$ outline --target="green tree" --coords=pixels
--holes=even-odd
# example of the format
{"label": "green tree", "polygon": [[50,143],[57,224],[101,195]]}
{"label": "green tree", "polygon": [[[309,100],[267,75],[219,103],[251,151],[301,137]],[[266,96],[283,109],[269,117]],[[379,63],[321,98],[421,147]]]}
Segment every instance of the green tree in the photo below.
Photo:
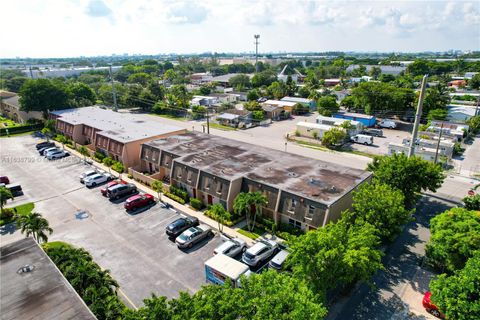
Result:
{"label": "green tree", "polygon": [[268,86],[274,82],[275,81],[277,81],[277,77],[275,72],[272,70],[267,70],[256,73],[252,78],[251,81],[251,85],[255,88],[261,87],[264,86]]}
{"label": "green tree", "polygon": [[355,98],[349,95],[350,96],[347,96],[343,99],[341,100],[340,105],[341,106],[349,111],[355,108]]}
{"label": "green tree", "polygon": [[88,155],[89,157],[89,152],[87,148],[85,146],[81,146],[78,148],[78,152],[83,156],[84,156],[84,163],[86,163],[86,159]]}
{"label": "green tree", "polygon": [[365,82],[360,84],[355,88],[353,89],[351,95],[355,102],[355,106],[358,108],[362,108],[365,113],[370,114],[376,113],[382,111],[403,111],[411,108],[415,97],[413,90],[405,88],[400,88],[390,83],[376,82]]}
{"label": "green tree", "polygon": [[373,162],[368,164],[367,170],[372,171],[374,179],[378,182],[387,184],[396,189],[401,190],[405,198],[405,206],[410,209],[415,204],[419,197],[420,192],[428,190],[434,192],[440,187],[444,180],[444,176],[440,165],[432,163],[415,156],[408,158],[404,153],[399,154],[394,154],[390,156],[379,156],[374,158]]}
{"label": "green tree", "polygon": [[259,93],[257,89],[253,89],[249,91],[247,95],[247,100],[250,101],[255,101],[260,98],[260,97]]}
{"label": "green tree", "polygon": [[[444,85],[440,84],[432,88],[427,88],[425,98],[423,104],[423,112],[429,112],[430,110],[434,110],[439,109],[446,110],[447,105],[450,101],[450,98],[447,89]],[[419,94],[418,96],[417,94],[415,102],[418,103]]]}
{"label": "green tree", "polygon": [[56,82],[46,79],[28,79],[22,86],[19,93],[20,98],[21,110],[26,112],[31,111],[38,111],[42,112],[45,119],[47,119],[49,111],[52,110],[63,109],[68,108],[68,95],[63,87],[62,87]]}
{"label": "green tree", "polygon": [[57,135],[57,141],[61,143],[62,145],[62,149],[65,149],[65,143],[69,140],[63,135]]}
{"label": "green tree", "polygon": [[246,110],[251,111],[261,111],[262,109],[260,105],[257,101],[249,101],[245,103],[244,102],[244,106]]}
{"label": "green tree", "polygon": [[341,215],[352,224],[360,225],[366,223],[373,225],[376,228],[381,239],[391,241],[401,232],[403,224],[409,222],[412,212],[404,208],[404,195],[400,190],[394,189],[388,185],[376,182],[378,183],[367,183],[362,185],[358,190],[354,192],[352,211],[346,211]]}
{"label": "green tree", "polygon": [[431,121],[432,120],[446,120],[446,119],[448,115],[448,110],[446,109],[433,109],[429,111],[427,116],[427,120]]}
{"label": "green tree", "polygon": [[379,79],[377,78],[381,75],[382,71],[380,67],[379,67],[373,66],[375,67],[372,67],[369,73],[374,79]]}
{"label": "green tree", "polygon": [[238,74],[240,75],[236,75],[230,78],[229,81],[230,86],[231,86],[237,90],[242,90],[246,89],[250,87],[250,77],[244,74]]}
{"label": "green tree", "polygon": [[466,123],[469,125],[470,129],[473,133],[478,133],[476,132],[480,131],[480,115],[476,115],[478,116],[474,116],[467,120]]}
{"label": "green tree", "polygon": [[236,215],[240,216],[245,215],[247,220],[247,225],[249,228],[249,217],[251,216],[252,208],[250,200],[250,194],[248,193],[241,192],[235,197],[233,206],[234,212]]}
{"label": "green tree", "polygon": [[256,110],[252,112],[252,118],[255,120],[260,121],[264,120],[264,111],[262,110]]}
{"label": "green tree", "polygon": [[339,144],[346,139],[347,135],[347,134],[344,129],[335,127],[333,127],[324,133],[321,141],[322,145],[329,147],[331,147],[335,146]]}
{"label": "green tree", "polygon": [[111,166],[113,165],[114,161],[111,157],[105,157],[104,159],[103,157],[102,163],[106,166],[108,167],[110,175],[111,173]]}
{"label": "green tree", "polygon": [[14,92],[19,92],[19,91],[24,83],[28,80],[28,78],[21,76],[17,76],[19,77],[15,77],[6,80],[6,87],[9,91]]}
{"label": "green tree", "polygon": [[463,268],[467,260],[472,257],[475,251],[480,250],[480,211],[470,211],[463,208],[454,208],[431,219],[430,224],[431,237],[426,249],[427,256],[434,266],[441,270],[446,270],[452,272]]}
{"label": "green tree", "polygon": [[476,195],[464,197],[462,201],[463,201],[467,210],[480,210],[480,194],[476,194]]}
{"label": "green tree", "polygon": [[408,73],[414,76],[418,76],[422,75],[429,74],[430,69],[427,60],[417,59],[412,63],[407,66],[407,73]]}
{"label": "green tree", "polygon": [[380,242],[374,227],[368,224],[364,224],[360,226],[353,226],[341,220],[334,224],[329,224],[319,229],[294,238],[290,240],[290,254],[287,259],[287,263],[293,270],[294,275],[304,281],[312,287],[313,291],[325,301],[327,290],[335,288],[340,285],[349,285],[359,281],[367,281],[378,270],[382,268],[381,259],[382,254],[377,248]]}
{"label": "green tree", "polygon": [[0,189],[0,207],[2,215],[3,213],[3,209],[8,200],[14,198],[10,190],[10,189],[7,188],[3,186],[1,186]]}
{"label": "green tree", "polygon": [[[252,221],[253,222],[249,225],[251,226],[250,231],[252,231],[256,223],[256,220],[258,216],[262,217],[262,208],[267,205],[268,205],[268,201],[265,195],[264,196],[261,192],[255,191],[257,192],[250,192],[249,194],[249,198],[248,198],[250,205],[253,209],[254,213]],[[248,226],[248,221],[249,219],[247,217],[247,224]]]}
{"label": "green tree", "polygon": [[92,88],[86,84],[79,82],[75,82],[70,84],[66,87],[66,91],[69,97],[70,101],[70,105],[74,107],[80,107],[94,105],[96,101],[96,95]]}
{"label": "green tree", "polygon": [[132,83],[139,84],[143,86],[145,86],[151,81],[151,77],[149,74],[142,72],[138,72],[140,73],[135,73],[129,76],[127,80],[127,82]]}
{"label": "green tree", "polygon": [[430,289],[432,294],[431,298],[433,303],[445,314],[446,319],[467,320],[472,320],[477,319],[480,314],[480,251],[477,251],[467,262],[464,268],[456,272],[450,276],[443,274],[430,282]]}
{"label": "green tree", "polygon": [[267,89],[269,96],[273,96],[273,98],[278,100],[286,96],[287,94],[287,87],[283,81],[275,81],[269,85]]}
{"label": "green tree", "polygon": [[52,235],[53,229],[49,225],[48,221],[44,218],[38,213],[30,212],[24,215],[18,215],[16,219],[17,226],[21,231],[21,233],[25,234],[28,238],[31,234],[36,241],[40,243],[41,242],[47,242],[48,238],[47,233]]}
{"label": "green tree", "polygon": [[156,192],[157,192],[158,201],[161,202],[161,194],[163,193],[164,189],[163,182],[159,180],[155,180],[151,185],[151,188]]}
{"label": "green tree", "polygon": [[317,102],[317,106],[318,112],[322,115],[327,116],[331,116],[331,115],[339,110],[339,106],[336,101],[336,98],[332,96],[324,96],[320,98],[319,98]]}
{"label": "green tree", "polygon": [[223,227],[226,222],[231,219],[231,214],[227,211],[225,209],[222,204],[216,203],[218,204],[214,204],[210,207],[209,212],[212,216],[212,218],[218,222],[218,228],[220,232],[223,232]]}
{"label": "green tree", "polygon": [[480,89],[480,73],[476,73],[468,82],[469,86],[473,89]]}

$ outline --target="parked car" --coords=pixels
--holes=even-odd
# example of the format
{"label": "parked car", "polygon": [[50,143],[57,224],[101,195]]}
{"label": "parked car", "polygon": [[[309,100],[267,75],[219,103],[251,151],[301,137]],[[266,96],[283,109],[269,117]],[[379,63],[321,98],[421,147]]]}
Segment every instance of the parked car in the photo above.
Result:
{"label": "parked car", "polygon": [[138,193],[137,188],[134,184],[118,184],[112,187],[107,189],[107,197],[111,200],[118,199],[128,195],[132,195],[136,193]]}
{"label": "parked car", "polygon": [[383,130],[379,129],[369,128],[365,128],[362,132],[362,134],[373,136],[379,137],[383,137]]}
{"label": "parked car", "polygon": [[48,160],[59,159],[64,157],[68,155],[67,154],[64,150],[58,150],[54,151],[47,153],[47,158]]}
{"label": "parked car", "polygon": [[112,176],[108,174],[96,173],[97,174],[90,175],[84,178],[84,184],[88,187],[94,187],[101,184],[111,181],[113,178]]}
{"label": "parked car", "polygon": [[242,257],[242,261],[248,265],[253,267],[257,266],[260,262],[264,261],[272,256],[278,249],[278,244],[272,240],[261,239],[251,247],[245,251]]}
{"label": "parked car", "polygon": [[282,250],[276,254],[269,263],[269,267],[274,269],[278,271],[282,271],[284,267],[284,264],[289,253],[287,250]]}
{"label": "parked car", "polygon": [[107,192],[108,188],[110,188],[118,184],[124,184],[128,183],[122,180],[115,180],[113,181],[108,182],[106,186],[102,188],[101,189],[100,191],[103,196],[107,196]]}
{"label": "parked car", "polygon": [[434,316],[443,319],[445,318],[445,315],[442,313],[441,312],[436,305],[431,302],[431,292],[426,292],[422,300],[422,304],[426,311],[433,315]]}
{"label": "parked car", "polygon": [[6,185],[10,183],[10,181],[8,177],[6,176],[0,176],[0,183],[2,183]]}
{"label": "parked car", "polygon": [[21,185],[17,183],[18,184],[8,184],[0,183],[0,187],[5,187],[10,190],[10,191],[14,197],[18,196],[23,195],[23,191]]}
{"label": "parked car", "polygon": [[140,195],[135,195],[127,199],[124,205],[124,207],[127,211],[131,211],[139,209],[150,205],[154,203],[155,203],[155,201],[154,197],[150,194],[144,194]]}
{"label": "parked car", "polygon": [[55,147],[55,143],[51,142],[47,142],[45,141],[37,144],[36,145],[36,149],[39,150],[43,148]]}
{"label": "parked car", "polygon": [[58,150],[61,150],[56,147],[51,147],[49,148],[44,149],[43,153],[41,154],[46,157],[48,153]]}
{"label": "parked car", "polygon": [[176,220],[169,224],[166,228],[166,233],[169,237],[174,238],[178,236],[184,231],[192,227],[198,226],[199,222],[198,218],[194,217],[183,217]]}
{"label": "parked car", "polygon": [[351,141],[355,142],[356,143],[367,145],[372,145],[373,143],[373,137],[371,136],[360,134],[358,134],[351,137]]}
{"label": "parked car", "polygon": [[213,232],[210,226],[203,224],[198,226],[190,228],[186,230],[176,238],[175,242],[179,248],[190,248],[196,243],[208,237],[213,236]]}
{"label": "parked car", "polygon": [[80,175],[79,178],[81,183],[84,183],[84,181],[86,177],[94,175],[98,173],[98,171],[94,170],[89,170],[85,172]]}
{"label": "parked car", "polygon": [[395,129],[397,126],[396,122],[392,120],[386,119],[382,119],[378,124],[379,127],[384,128]]}
{"label": "parked car", "polygon": [[222,254],[226,255],[230,257],[234,257],[243,252],[246,250],[246,245],[245,241],[239,238],[235,238],[226,241],[216,248],[214,250],[214,254]]}

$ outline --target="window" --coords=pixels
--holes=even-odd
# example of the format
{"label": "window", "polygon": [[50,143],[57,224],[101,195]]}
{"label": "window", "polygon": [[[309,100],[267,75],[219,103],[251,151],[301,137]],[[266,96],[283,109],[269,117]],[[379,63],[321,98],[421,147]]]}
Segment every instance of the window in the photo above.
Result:
{"label": "window", "polygon": [[290,207],[288,211],[293,213],[295,210],[297,204],[297,200],[295,199],[291,199]]}
{"label": "window", "polygon": [[300,224],[302,223],[293,219],[289,219],[289,224],[293,227],[297,229],[301,229],[302,224]]}
{"label": "window", "polygon": [[182,170],[183,169],[179,168],[177,170],[177,178],[180,179],[182,178]]}
{"label": "window", "polygon": [[308,208],[308,214],[309,216],[313,216],[313,215],[315,211],[315,207],[311,205],[309,205]]}
{"label": "window", "polygon": [[210,180],[209,178],[205,178],[205,189],[208,190],[210,189]]}
{"label": "window", "polygon": [[190,182],[191,182],[192,178],[192,171],[188,170],[187,173],[187,181]]}
{"label": "window", "polygon": [[223,193],[222,192],[223,187],[223,183],[219,182],[218,181],[217,186],[216,193],[219,194]]}

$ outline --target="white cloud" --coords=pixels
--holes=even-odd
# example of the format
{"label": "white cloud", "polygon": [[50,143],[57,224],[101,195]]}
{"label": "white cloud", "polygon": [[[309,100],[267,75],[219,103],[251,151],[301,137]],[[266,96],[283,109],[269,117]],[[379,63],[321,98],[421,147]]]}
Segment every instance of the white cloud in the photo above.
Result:
{"label": "white cloud", "polygon": [[112,14],[112,10],[101,0],[90,0],[86,8],[85,9],[85,13],[90,16],[95,17],[107,17],[111,15]]}

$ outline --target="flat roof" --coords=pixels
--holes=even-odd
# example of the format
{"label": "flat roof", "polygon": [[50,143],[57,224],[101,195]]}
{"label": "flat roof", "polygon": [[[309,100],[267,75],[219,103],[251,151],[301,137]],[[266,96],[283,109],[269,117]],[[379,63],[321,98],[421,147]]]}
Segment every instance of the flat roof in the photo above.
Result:
{"label": "flat roof", "polygon": [[298,122],[297,125],[298,126],[310,128],[313,128],[323,130],[329,130],[333,128],[334,128],[334,126],[326,124],[322,124],[309,122]]}
{"label": "flat roof", "polygon": [[205,262],[205,265],[215,270],[220,270],[223,274],[231,279],[236,279],[240,275],[246,272],[249,268],[247,265],[232,258],[222,254],[217,254]]}
{"label": "flat roof", "polygon": [[[1,320],[32,319],[96,319],[84,302],[46,254],[33,239],[29,237],[0,247],[1,297],[0,302]],[[20,273],[19,269],[27,265],[33,266],[33,271]]]}
{"label": "flat roof", "polygon": [[260,104],[264,104],[268,105],[285,106],[290,106],[292,107],[296,105],[296,103],[294,102],[285,101],[277,100],[267,100],[264,102]]}
{"label": "flat roof", "polygon": [[312,101],[314,100],[300,97],[293,97],[287,96],[283,98],[282,97],[281,101],[287,101],[303,103],[309,103],[314,102]]}
{"label": "flat roof", "polygon": [[131,114],[125,114],[106,109],[101,108],[97,106],[86,107],[52,111],[51,113],[55,115],[60,116],[60,120],[70,124],[76,125],[83,124],[100,130],[98,134],[115,140],[124,143],[148,138],[179,131],[184,130],[183,128],[147,120],[135,116]]}
{"label": "flat roof", "polygon": [[186,134],[174,135],[164,139],[158,139],[144,144],[172,153],[178,156],[175,161],[179,163],[231,181],[242,177],[289,192],[329,205],[335,202],[371,175],[369,172],[302,156],[226,138],[195,132],[190,132]]}
{"label": "flat roof", "polygon": [[375,116],[365,114],[355,113],[351,113],[347,112],[341,113],[342,112],[332,115],[335,117],[336,115],[341,116],[353,117],[360,118],[369,119],[373,119],[374,117]]}
{"label": "flat roof", "polygon": [[2,97],[2,102],[9,105],[14,106],[17,108],[19,108],[20,105],[19,100],[20,97],[16,94],[13,94],[15,95],[9,97],[3,98]]}

